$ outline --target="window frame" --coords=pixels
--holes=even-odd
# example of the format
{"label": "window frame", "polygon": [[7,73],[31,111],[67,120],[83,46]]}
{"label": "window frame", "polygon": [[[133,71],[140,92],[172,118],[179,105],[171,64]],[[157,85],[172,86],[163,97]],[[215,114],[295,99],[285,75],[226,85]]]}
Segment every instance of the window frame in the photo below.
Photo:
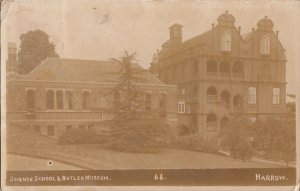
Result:
{"label": "window frame", "polygon": [[221,51],[226,52],[230,52],[232,49],[232,33],[229,31],[225,31],[222,33],[221,40]]}
{"label": "window frame", "polygon": [[270,55],[271,42],[271,38],[270,34],[265,34],[261,37],[260,44],[260,53],[263,55]]}
{"label": "window frame", "polygon": [[[55,104],[56,106],[55,102],[55,98],[56,94],[55,91],[56,93],[55,89],[46,89],[46,109],[49,110],[54,110],[56,109]],[[47,96],[49,96],[48,93],[48,92],[52,92],[52,93],[51,97],[49,97]],[[51,107],[49,105],[49,99],[51,98]]]}
{"label": "window frame", "polygon": [[[34,88],[27,88],[25,89],[26,95],[26,109],[29,110],[35,110],[36,106],[36,89]],[[32,92],[32,97],[34,97],[29,100],[28,97],[29,99],[28,95],[28,92]]]}
{"label": "window frame", "polygon": [[181,99],[182,100],[178,100],[178,113],[185,113],[185,100]]}
{"label": "window frame", "polygon": [[[279,105],[280,103],[280,88],[278,87],[273,87],[272,92],[272,104],[275,105]],[[278,90],[278,92],[275,91],[274,93],[274,90]]]}
{"label": "window frame", "polygon": [[[258,89],[254,86],[250,86],[249,88],[248,86],[248,104],[253,105],[255,105],[257,102],[257,90],[255,89]],[[254,91],[251,91],[252,90]]]}

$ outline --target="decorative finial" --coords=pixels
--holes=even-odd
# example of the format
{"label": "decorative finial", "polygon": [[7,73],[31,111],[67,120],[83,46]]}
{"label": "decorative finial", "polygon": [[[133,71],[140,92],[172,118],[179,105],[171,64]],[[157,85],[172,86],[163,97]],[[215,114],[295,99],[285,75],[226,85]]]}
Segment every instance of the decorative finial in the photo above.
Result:
{"label": "decorative finial", "polygon": [[228,14],[228,10],[226,10],[225,13]]}
{"label": "decorative finial", "polygon": [[265,16],[265,19],[269,18],[267,17],[269,16]]}

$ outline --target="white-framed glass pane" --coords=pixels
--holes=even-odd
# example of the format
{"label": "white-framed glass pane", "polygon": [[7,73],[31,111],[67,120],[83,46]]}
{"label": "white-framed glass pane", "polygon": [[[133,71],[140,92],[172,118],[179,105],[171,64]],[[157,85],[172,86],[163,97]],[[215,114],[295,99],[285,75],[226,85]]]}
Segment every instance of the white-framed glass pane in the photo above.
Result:
{"label": "white-framed glass pane", "polygon": [[231,51],[231,33],[227,31],[226,31],[222,34],[221,39],[221,50],[224,51]]}
{"label": "white-framed glass pane", "polygon": [[267,34],[263,36],[262,35],[261,42],[261,54],[270,54],[270,36],[271,35]]}
{"label": "white-framed glass pane", "polygon": [[249,87],[248,92],[248,103],[251,104],[256,104],[256,87]]}
{"label": "white-framed glass pane", "polygon": [[280,88],[273,88],[273,104],[279,104],[280,102]]}

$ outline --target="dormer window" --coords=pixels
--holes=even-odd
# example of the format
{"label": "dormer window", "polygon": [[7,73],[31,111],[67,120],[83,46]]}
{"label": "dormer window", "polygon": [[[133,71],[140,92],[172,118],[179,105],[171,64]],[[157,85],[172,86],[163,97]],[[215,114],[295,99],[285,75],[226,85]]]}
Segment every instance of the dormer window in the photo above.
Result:
{"label": "dormer window", "polygon": [[267,34],[263,36],[262,35],[261,42],[261,54],[265,55],[269,55],[270,53],[270,36],[271,35]]}
{"label": "dormer window", "polygon": [[224,51],[231,51],[231,33],[228,31],[224,31],[226,32],[223,32],[221,39],[221,50]]}

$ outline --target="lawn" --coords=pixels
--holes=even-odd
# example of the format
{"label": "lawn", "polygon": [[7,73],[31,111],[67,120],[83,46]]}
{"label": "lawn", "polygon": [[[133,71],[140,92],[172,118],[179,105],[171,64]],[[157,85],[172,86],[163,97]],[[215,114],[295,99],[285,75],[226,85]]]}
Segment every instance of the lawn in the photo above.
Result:
{"label": "lawn", "polygon": [[[57,140],[17,127],[9,128],[7,135],[8,145],[7,149],[9,153],[14,154],[42,158],[48,160],[50,159],[72,165],[74,166],[74,170],[78,168],[89,169],[147,169],[158,168],[183,169],[224,168],[262,168],[285,167],[279,165],[253,161],[244,162],[235,160],[227,156],[175,149],[160,149],[160,152],[156,153],[130,153],[118,152],[106,149],[101,145],[58,145]],[[9,166],[12,163],[8,163]]]}

